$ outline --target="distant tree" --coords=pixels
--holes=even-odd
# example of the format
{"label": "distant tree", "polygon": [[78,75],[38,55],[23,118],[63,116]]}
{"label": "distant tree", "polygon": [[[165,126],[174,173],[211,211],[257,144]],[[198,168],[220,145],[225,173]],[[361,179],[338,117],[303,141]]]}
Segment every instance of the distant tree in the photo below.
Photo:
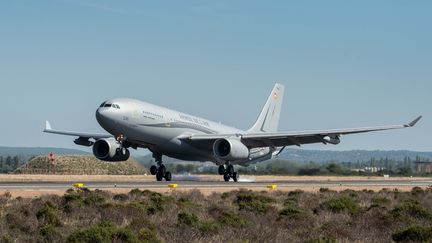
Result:
{"label": "distant tree", "polygon": [[6,158],[6,162],[5,160],[7,166],[9,166],[10,167],[12,163],[12,157],[11,156],[7,156]]}
{"label": "distant tree", "polygon": [[187,164],[185,167],[185,172],[193,172],[196,168],[194,167],[197,167],[192,164]]}
{"label": "distant tree", "polygon": [[19,158],[18,156],[14,156],[13,158],[12,165],[12,169],[14,170],[18,168],[19,164]]}
{"label": "distant tree", "polygon": [[404,167],[399,168],[398,170],[398,174],[402,176],[411,176],[413,173],[411,167],[404,166]]}
{"label": "distant tree", "polygon": [[303,168],[299,169],[299,170],[297,174],[300,175],[315,175],[319,174],[320,170],[320,168]]}
{"label": "distant tree", "polygon": [[331,173],[334,174],[342,174],[343,170],[341,166],[338,164],[332,163],[330,164],[325,168]]}

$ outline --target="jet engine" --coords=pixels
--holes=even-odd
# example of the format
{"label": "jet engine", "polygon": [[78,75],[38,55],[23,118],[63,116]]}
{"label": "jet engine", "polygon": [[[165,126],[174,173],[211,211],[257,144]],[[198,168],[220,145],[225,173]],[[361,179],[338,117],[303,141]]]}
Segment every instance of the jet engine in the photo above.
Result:
{"label": "jet engine", "polygon": [[327,136],[323,137],[323,141],[326,143],[330,143],[331,144],[336,145],[340,143],[340,137],[336,135],[330,135],[332,136]]}
{"label": "jet engine", "polygon": [[99,159],[104,161],[115,162],[124,161],[128,159],[130,155],[130,154],[129,150],[121,146],[116,140],[112,138],[107,138],[109,139],[100,139],[95,142],[93,146],[93,153],[95,157]]}
{"label": "jet engine", "polygon": [[233,138],[221,138],[223,139],[219,139],[214,142],[213,149],[215,157],[221,160],[231,161],[236,160],[246,159],[249,158],[250,152],[250,150],[239,140],[241,139]]}

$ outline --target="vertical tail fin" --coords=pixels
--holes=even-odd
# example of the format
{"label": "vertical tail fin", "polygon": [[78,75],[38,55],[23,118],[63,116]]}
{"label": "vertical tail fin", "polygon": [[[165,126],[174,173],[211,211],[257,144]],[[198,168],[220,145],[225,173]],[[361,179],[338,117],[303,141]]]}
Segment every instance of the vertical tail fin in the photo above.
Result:
{"label": "vertical tail fin", "polygon": [[281,109],[284,93],[284,85],[276,83],[261,112],[257,120],[253,126],[247,132],[276,132],[278,129],[279,120]]}

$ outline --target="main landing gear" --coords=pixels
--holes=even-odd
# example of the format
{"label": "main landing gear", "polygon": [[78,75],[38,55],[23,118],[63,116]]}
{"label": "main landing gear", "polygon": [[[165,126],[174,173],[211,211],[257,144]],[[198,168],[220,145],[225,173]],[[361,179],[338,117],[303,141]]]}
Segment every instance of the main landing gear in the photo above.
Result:
{"label": "main landing gear", "polygon": [[156,179],[157,181],[161,181],[165,178],[166,181],[170,181],[172,180],[172,176],[171,172],[167,171],[166,172],[166,168],[163,164],[162,159],[162,155],[160,154],[153,154],[154,159],[155,158],[157,165],[152,165],[150,168],[150,172],[152,175],[156,175]]}
{"label": "main landing gear", "polygon": [[219,175],[223,175],[223,177],[225,181],[229,181],[231,178],[235,181],[233,182],[238,182],[239,178],[239,173],[234,170],[234,166],[228,163],[227,164],[225,168],[225,165],[219,165],[218,171]]}

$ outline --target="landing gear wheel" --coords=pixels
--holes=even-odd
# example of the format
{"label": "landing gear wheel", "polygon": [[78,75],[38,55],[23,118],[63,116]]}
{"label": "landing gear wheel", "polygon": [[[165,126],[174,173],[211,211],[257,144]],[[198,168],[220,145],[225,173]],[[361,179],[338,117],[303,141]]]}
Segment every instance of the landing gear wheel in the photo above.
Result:
{"label": "landing gear wheel", "polygon": [[225,168],[225,166],[224,165],[220,165],[218,169],[219,176],[220,175],[224,175],[226,171]]}
{"label": "landing gear wheel", "polygon": [[151,175],[156,175],[157,173],[157,167],[154,165],[153,164],[150,168],[150,171]]}
{"label": "landing gear wheel", "polygon": [[166,172],[166,168],[163,164],[159,166],[158,173],[159,173],[163,176],[164,176]]}
{"label": "landing gear wheel", "polygon": [[239,173],[238,172],[234,172],[232,175],[232,177],[234,181],[234,182],[238,182],[239,178]]}
{"label": "landing gear wheel", "polygon": [[226,172],[230,175],[232,175],[234,172],[234,166],[230,164],[231,165],[228,165]]}
{"label": "landing gear wheel", "polygon": [[124,156],[127,154],[127,149],[125,147],[121,147],[123,148],[120,148],[120,154]]}
{"label": "landing gear wheel", "polygon": [[228,182],[230,179],[230,175],[226,173],[225,175],[224,173],[224,181]]}
{"label": "landing gear wheel", "polygon": [[162,181],[164,175],[160,173],[157,173],[156,176],[156,180],[158,181]]}
{"label": "landing gear wheel", "polygon": [[171,181],[172,180],[172,176],[171,172],[167,171],[169,172],[166,172],[164,178],[165,176],[166,181]]}

